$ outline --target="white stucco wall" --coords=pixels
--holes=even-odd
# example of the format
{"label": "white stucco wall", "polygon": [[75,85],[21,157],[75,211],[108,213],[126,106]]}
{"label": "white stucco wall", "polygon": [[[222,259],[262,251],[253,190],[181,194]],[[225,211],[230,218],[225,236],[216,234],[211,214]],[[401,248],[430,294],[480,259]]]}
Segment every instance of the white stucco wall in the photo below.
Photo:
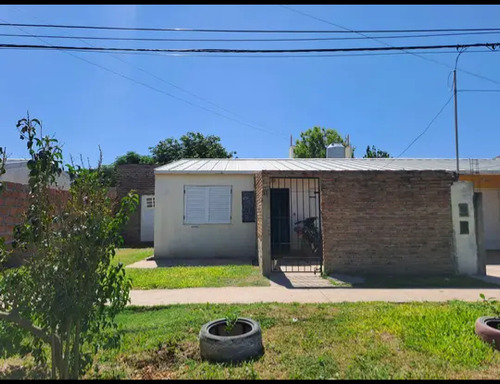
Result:
{"label": "white stucco wall", "polygon": [[[474,187],[472,182],[466,181],[457,181],[451,186],[451,191],[452,216],[454,235],[455,257],[458,274],[478,274],[478,255],[476,239],[475,220],[474,204],[473,203]],[[464,203],[468,205],[468,216],[459,216],[459,203]],[[468,222],[469,234],[460,234],[460,221]]]}
{"label": "white stucco wall", "polygon": [[[27,185],[29,181],[29,170],[27,166],[27,160],[17,160],[9,161],[9,158],[5,166],[5,172],[1,177],[0,175],[0,180],[7,182],[17,183]],[[70,178],[67,173],[63,172],[60,176],[56,177],[57,187],[67,191],[70,187]]]}
{"label": "white stucco wall", "polygon": [[480,191],[483,196],[483,208],[484,230],[484,245],[487,250],[500,250],[500,189],[481,189]]}
{"label": "white stucco wall", "polygon": [[[156,174],[155,179],[155,201],[156,199],[154,226],[154,250],[156,258],[230,258],[251,258],[256,257],[256,222],[242,223],[242,191],[254,191],[254,175],[184,175],[170,174],[166,175]],[[232,185],[231,224],[184,224],[184,187],[188,185],[196,186],[209,185]]]}

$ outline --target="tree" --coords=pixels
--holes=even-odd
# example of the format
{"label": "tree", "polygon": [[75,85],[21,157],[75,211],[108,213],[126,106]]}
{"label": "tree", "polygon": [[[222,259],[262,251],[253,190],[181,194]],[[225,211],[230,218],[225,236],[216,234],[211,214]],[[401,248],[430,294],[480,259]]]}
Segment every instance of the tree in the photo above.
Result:
{"label": "tree", "polygon": [[153,158],[151,156],[145,155],[141,155],[133,151],[129,151],[124,155],[120,156],[115,159],[114,165],[133,164],[154,164]]}
{"label": "tree", "polygon": [[63,171],[61,148],[55,138],[37,136],[37,128],[41,128],[40,121],[28,117],[17,123],[22,140],[26,140],[28,150],[31,158],[28,162],[29,174],[29,201],[24,223],[16,227],[14,235],[14,248],[25,253],[26,257],[22,267],[9,269],[4,268],[10,253],[4,253],[0,265],[0,323],[8,322],[16,327],[30,333],[33,337],[30,347],[38,363],[45,364],[47,360],[42,345],[49,345],[52,378],[69,379],[78,378],[92,361],[92,357],[99,349],[115,345],[120,341],[120,333],[114,318],[128,303],[131,284],[126,275],[122,264],[114,265],[111,261],[115,253],[115,247],[123,242],[119,233],[138,204],[138,196],[132,192],[121,200],[117,210],[108,194],[108,189],[101,181],[100,160],[97,169],[86,169],[79,167],[67,166],[72,180],[69,193],[65,195],[55,188],[56,176]]}
{"label": "tree", "polygon": [[174,138],[168,138],[160,142],[154,147],[149,147],[154,160],[157,164],[164,164],[184,158],[230,158],[237,152],[231,151],[227,151],[220,142],[220,137],[213,135],[204,136],[201,132],[190,132],[180,137],[180,141]]}
{"label": "tree", "polygon": [[294,157],[299,158],[326,158],[326,147],[333,143],[340,143],[345,144],[345,142],[337,131],[333,129],[326,129],[322,127],[315,126],[300,134],[301,138],[297,140],[294,150]]}
{"label": "tree", "polygon": [[385,151],[377,149],[376,147],[372,145],[372,147],[370,150],[370,146],[367,146],[366,153],[363,157],[364,158],[389,158],[391,157],[389,153]]}

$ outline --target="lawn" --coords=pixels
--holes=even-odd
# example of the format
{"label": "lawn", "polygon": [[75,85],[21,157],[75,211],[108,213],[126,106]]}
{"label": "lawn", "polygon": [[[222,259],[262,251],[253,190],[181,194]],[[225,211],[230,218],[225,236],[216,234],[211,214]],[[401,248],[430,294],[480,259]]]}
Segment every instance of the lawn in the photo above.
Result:
{"label": "lawn", "polygon": [[[125,332],[121,349],[102,351],[97,359],[98,365],[87,372],[86,378],[191,379],[450,379],[498,379],[500,375],[500,353],[481,341],[474,333],[475,318],[489,313],[482,304],[452,301],[447,303],[413,303],[401,304],[379,303],[305,304],[197,305],[177,305],[166,307],[146,308],[130,307],[119,315],[118,320]],[[243,316],[254,318],[261,323],[265,353],[262,358],[237,365],[208,363],[200,360],[197,336],[202,324],[236,310]],[[3,361],[4,371],[7,364]]]}
{"label": "lawn", "polygon": [[150,269],[146,269],[126,268],[126,274],[132,279],[133,289],[160,289],[193,288],[197,287],[258,286],[270,286],[269,280],[261,275],[259,268],[251,265],[227,265],[223,266],[192,266],[166,267]]}
{"label": "lawn", "polygon": [[[132,280],[133,289],[164,289],[208,287],[245,286],[270,286],[268,279],[262,276],[258,267],[250,265],[199,266],[185,266],[167,267],[146,269],[132,268],[127,268],[126,273]],[[115,263],[122,262],[125,266],[144,259],[152,255],[154,251],[153,248],[144,248],[140,249],[128,248],[117,249],[116,255],[113,261]]]}
{"label": "lawn", "polygon": [[125,266],[145,259],[150,256],[154,254],[154,248],[120,248],[116,249],[116,253],[112,263],[117,264],[121,261]]}

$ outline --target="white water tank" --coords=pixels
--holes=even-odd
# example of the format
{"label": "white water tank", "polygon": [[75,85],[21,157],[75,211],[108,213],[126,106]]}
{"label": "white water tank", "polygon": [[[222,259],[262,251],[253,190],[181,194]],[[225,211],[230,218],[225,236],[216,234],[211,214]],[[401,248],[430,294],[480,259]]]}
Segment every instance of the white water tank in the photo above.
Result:
{"label": "white water tank", "polygon": [[341,143],[333,143],[329,145],[328,145],[326,149],[326,158],[345,158],[345,149],[343,144]]}

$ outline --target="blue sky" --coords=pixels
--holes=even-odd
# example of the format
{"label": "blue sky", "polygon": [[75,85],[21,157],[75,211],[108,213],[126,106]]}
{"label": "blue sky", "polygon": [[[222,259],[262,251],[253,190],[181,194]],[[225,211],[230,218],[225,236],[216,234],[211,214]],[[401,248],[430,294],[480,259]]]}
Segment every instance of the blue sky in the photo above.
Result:
{"label": "blue sky", "polygon": [[[449,76],[456,54],[424,55],[440,64],[411,55],[343,57],[225,57],[138,55],[95,53],[0,49],[0,143],[11,157],[25,157],[27,153],[14,125],[29,111],[31,116],[42,120],[45,133],[54,134],[64,145],[64,156],[89,158],[94,163],[98,157],[98,144],[103,148],[105,164],[130,150],[148,155],[148,148],[168,137],[178,137],[189,130],[218,135],[227,149],[237,151],[237,156],[262,158],[287,157],[290,133],[296,139],[301,132],[315,125],[336,129],[344,136],[349,134],[357,156],[361,158],[367,145],[374,145],[396,156],[425,128],[451,95]],[[332,26],[277,5],[191,6],[114,6],[87,5],[69,6],[13,6],[1,5],[0,22],[123,26],[138,27],[169,27],[235,29],[336,29]],[[500,6],[394,6],[342,5],[306,6],[292,5],[297,9],[352,29],[471,28],[499,27]],[[459,123],[460,157],[489,158],[499,155],[500,130],[498,120],[500,93],[459,92]],[[90,41],[95,46],[178,48],[312,48],[382,46],[373,40],[321,42],[208,42],[130,42]],[[402,157],[455,157],[453,101],[451,102],[426,133]],[[466,52],[460,56],[458,68],[494,80],[489,81],[458,71],[458,89],[500,89],[500,52]],[[180,37],[224,38],[230,35],[183,33],[176,34],[112,31],[70,30],[0,27],[0,33],[56,34],[70,36]],[[500,41],[500,34],[383,40],[391,45],[450,44]],[[83,41],[0,37],[0,43],[85,45]],[[140,82],[187,101],[187,103],[135,83]],[[203,107],[254,126],[250,127],[207,111]],[[241,34],[233,37],[245,38],[270,36]],[[130,80],[111,73],[100,67],[122,74]]]}

